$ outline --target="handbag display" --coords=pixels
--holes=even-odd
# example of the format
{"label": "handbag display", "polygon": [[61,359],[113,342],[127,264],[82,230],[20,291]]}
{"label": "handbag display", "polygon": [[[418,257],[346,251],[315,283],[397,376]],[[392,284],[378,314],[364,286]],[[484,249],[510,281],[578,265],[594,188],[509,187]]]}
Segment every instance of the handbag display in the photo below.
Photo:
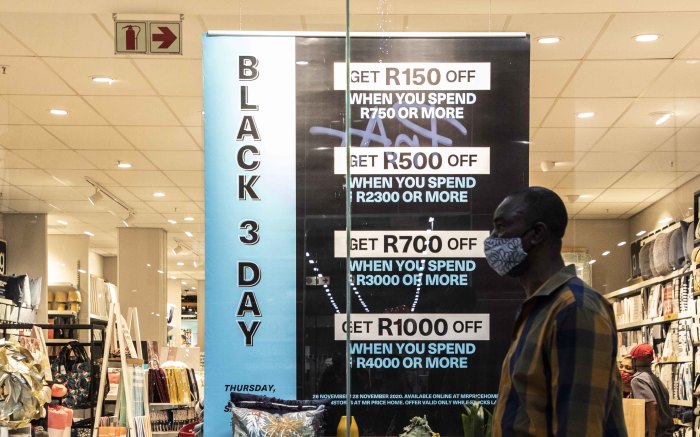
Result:
{"label": "handbag display", "polygon": [[93,382],[99,379],[99,366],[92,363],[84,348],[77,340],[64,346],[51,366],[54,382],[65,385],[67,389],[67,394],[63,399],[62,404],[71,408],[79,408],[91,406],[95,398],[96,386]]}

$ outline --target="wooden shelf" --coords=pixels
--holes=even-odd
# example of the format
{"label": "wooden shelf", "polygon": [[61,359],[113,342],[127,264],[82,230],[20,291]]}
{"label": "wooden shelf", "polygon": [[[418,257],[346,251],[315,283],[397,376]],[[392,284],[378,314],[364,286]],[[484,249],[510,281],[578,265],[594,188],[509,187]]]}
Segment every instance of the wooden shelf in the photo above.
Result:
{"label": "wooden shelf", "polygon": [[46,343],[47,345],[51,345],[68,344],[68,343],[78,341],[77,339],[46,339]]}
{"label": "wooden shelf", "polygon": [[48,309],[47,314],[49,317],[54,316],[70,316],[78,318],[77,317],[77,312],[68,310],[49,310]]}
{"label": "wooden shelf", "polygon": [[149,408],[155,410],[159,410],[180,409],[189,408],[193,406],[193,404],[186,403],[182,404],[168,403],[149,403]]}
{"label": "wooden shelf", "polygon": [[177,437],[179,433],[179,431],[152,431],[151,434],[153,435],[166,436],[170,436]]}
{"label": "wooden shelf", "polygon": [[638,322],[624,323],[618,325],[617,328],[618,331],[625,330],[629,330],[646,326],[670,322],[694,317],[693,315],[683,314],[669,314],[669,315],[657,317],[652,319],[647,319]]}
{"label": "wooden shelf", "polygon": [[665,276],[655,277],[620,289],[604,295],[607,299],[620,298],[635,294],[643,288],[647,286],[665,282],[667,281],[693,272],[693,266],[687,266],[683,269],[679,269]]}
{"label": "wooden shelf", "polygon": [[668,360],[664,360],[657,362],[654,363],[658,365],[675,364],[687,363],[691,363],[694,361],[691,359],[670,359]]}
{"label": "wooden shelf", "polygon": [[90,314],[89,317],[91,320],[95,320],[100,321],[107,323],[108,321],[108,317],[104,316],[94,315],[96,314]]}

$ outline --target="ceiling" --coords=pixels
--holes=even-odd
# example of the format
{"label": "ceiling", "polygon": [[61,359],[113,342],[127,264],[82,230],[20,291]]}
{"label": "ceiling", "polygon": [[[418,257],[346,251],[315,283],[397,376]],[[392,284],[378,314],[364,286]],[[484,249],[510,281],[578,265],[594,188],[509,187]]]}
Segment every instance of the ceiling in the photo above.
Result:
{"label": "ceiling", "polygon": [[[198,268],[191,266],[196,257],[188,250],[169,256],[168,274],[182,278],[203,279],[204,229],[201,33],[207,30],[271,30],[344,31],[345,2],[293,1],[137,1],[47,0],[23,2],[0,0],[0,66],[7,66],[0,78],[1,212],[48,212],[50,234],[77,234],[92,231],[91,246],[100,255],[116,255],[116,226],[121,226],[126,210],[108,199],[93,206],[86,200],[94,191],[86,177],[98,182],[136,212],[133,226],[166,228],[171,249],[179,239],[200,255]],[[531,72],[531,184],[552,187],[565,197],[571,217],[580,219],[629,218],[700,174],[700,3],[694,0],[668,2],[591,0],[584,2],[553,0],[464,1],[365,0],[351,3],[351,29],[357,31],[525,31],[533,36]],[[184,17],[183,56],[113,55],[113,12],[119,19]],[[661,39],[645,44],[634,42],[634,34],[660,33]],[[536,37],[553,35],[564,38],[556,45],[537,44]],[[111,85],[94,83],[92,76],[108,76],[115,80]],[[657,126],[658,112],[674,112],[669,120]],[[68,115],[58,117],[47,112],[52,108],[66,109]],[[130,170],[115,167],[119,161],[132,163]],[[580,112],[595,112],[593,118],[576,118]],[[155,191],[166,193],[164,198],[153,197]],[[553,168],[542,172],[543,161]]]}

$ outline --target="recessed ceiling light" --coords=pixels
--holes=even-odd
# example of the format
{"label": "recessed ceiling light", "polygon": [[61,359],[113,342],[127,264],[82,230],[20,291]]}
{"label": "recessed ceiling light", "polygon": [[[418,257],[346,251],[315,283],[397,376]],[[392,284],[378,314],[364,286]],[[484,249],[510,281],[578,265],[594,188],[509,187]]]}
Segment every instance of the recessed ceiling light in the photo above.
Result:
{"label": "recessed ceiling light", "polygon": [[650,116],[657,118],[655,122],[655,125],[660,125],[664,123],[670,119],[673,115],[673,112],[653,112],[655,113],[650,113]]}
{"label": "recessed ceiling light", "polygon": [[111,85],[113,81],[113,79],[109,77],[101,76],[92,76],[91,78],[93,82],[98,83],[105,83]]}
{"label": "recessed ceiling light", "polygon": [[626,243],[626,241],[622,241],[616,244],[618,245],[616,246],[620,247],[624,246]]}
{"label": "recessed ceiling light", "polygon": [[89,231],[84,231],[84,234],[88,236],[93,237],[95,236],[95,234]]}
{"label": "recessed ceiling light", "polygon": [[187,217],[186,218],[185,216],[184,221],[189,221],[187,222],[194,221],[194,218],[190,216]]}
{"label": "recessed ceiling light", "polygon": [[157,269],[157,273],[162,274],[164,274],[164,271],[159,269],[158,271]]}
{"label": "recessed ceiling light", "polygon": [[57,223],[61,225],[68,225],[68,222],[64,220],[57,220]]}
{"label": "recessed ceiling light", "polygon": [[635,236],[641,236],[645,234],[646,232],[645,230],[641,230],[635,234],[637,235]]}
{"label": "recessed ceiling light", "polygon": [[298,65],[300,65],[304,66],[309,64],[309,62],[307,61],[296,61],[297,66]]}
{"label": "recessed ceiling light", "polygon": [[590,265],[591,265],[597,262],[597,260],[593,259],[588,262]]}
{"label": "recessed ceiling light", "polygon": [[177,262],[176,265],[179,266],[184,266],[184,262]]}
{"label": "recessed ceiling light", "polygon": [[604,256],[608,256],[611,252],[608,250],[607,250],[601,253],[603,254],[600,255]]}
{"label": "recessed ceiling light", "polygon": [[187,231],[183,232],[185,233],[185,235],[191,238],[193,237],[193,234],[191,232]]}
{"label": "recessed ceiling light", "polygon": [[652,42],[658,40],[661,36],[657,34],[641,34],[633,37],[633,39],[637,42]]}
{"label": "recessed ceiling light", "polygon": [[178,278],[174,276],[170,276],[170,279],[175,280]]}
{"label": "recessed ceiling light", "polygon": [[132,167],[132,164],[128,162],[126,162],[118,161],[117,166],[119,168],[124,169],[128,169]]}
{"label": "recessed ceiling light", "polygon": [[577,115],[575,116],[580,119],[586,119],[591,118],[595,116],[595,113],[593,112],[583,112],[575,114]]}
{"label": "recessed ceiling light", "polygon": [[546,37],[541,37],[537,38],[537,42],[540,44],[554,44],[559,43],[562,39],[561,37],[557,36],[544,36]]}
{"label": "recessed ceiling light", "polygon": [[157,197],[161,198],[166,196],[167,195],[163,192],[154,192],[153,195],[155,197]]}
{"label": "recessed ceiling light", "polygon": [[181,281],[182,286],[183,285],[187,285],[187,282],[185,281]]}
{"label": "recessed ceiling light", "polygon": [[673,219],[672,217],[666,217],[658,221],[659,224],[663,224],[668,223],[674,220]]}
{"label": "recessed ceiling light", "polygon": [[49,112],[53,115],[64,116],[68,114],[69,113],[65,110],[61,109],[50,109]]}
{"label": "recessed ceiling light", "polygon": [[168,222],[169,223],[174,225],[177,224],[177,221],[173,219],[169,219],[167,220]]}
{"label": "recessed ceiling light", "polygon": [[689,64],[694,65],[700,63],[700,60],[694,59],[689,59],[691,60],[686,60],[686,63]]}

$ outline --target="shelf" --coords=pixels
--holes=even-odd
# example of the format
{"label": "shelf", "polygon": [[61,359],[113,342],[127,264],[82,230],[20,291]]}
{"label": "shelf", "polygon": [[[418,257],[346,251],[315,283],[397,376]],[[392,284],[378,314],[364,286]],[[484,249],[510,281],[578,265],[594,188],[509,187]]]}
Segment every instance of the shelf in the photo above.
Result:
{"label": "shelf", "polygon": [[694,317],[693,315],[683,314],[669,314],[669,315],[657,317],[656,318],[644,320],[639,322],[623,323],[618,325],[617,328],[618,331],[623,330],[629,330],[641,327],[670,322]]}
{"label": "shelf", "polygon": [[659,365],[674,364],[687,363],[691,363],[694,361],[691,359],[668,359],[670,360],[665,360],[657,362],[655,362],[655,364]]}
{"label": "shelf", "polygon": [[693,401],[692,399],[688,400],[682,400],[670,399],[669,402],[670,405],[678,406],[693,407]]}
{"label": "shelf", "polygon": [[151,433],[152,435],[169,436],[177,437],[179,433],[179,431],[152,431]]}
{"label": "shelf", "polygon": [[77,317],[77,312],[68,310],[49,310],[48,309],[47,314],[49,317],[54,316],[70,316],[78,318]]}
{"label": "shelf", "polygon": [[160,410],[179,409],[188,408],[192,407],[193,404],[185,403],[185,404],[163,403],[149,403],[149,408],[155,410]]}
{"label": "shelf", "polygon": [[15,304],[12,300],[4,298],[0,298],[0,304],[11,305],[15,305]]}
{"label": "shelf", "polygon": [[100,321],[107,323],[108,321],[108,317],[104,316],[94,315],[96,314],[90,314],[89,317],[91,320],[95,320]]}
{"label": "shelf", "polygon": [[69,344],[67,343],[78,341],[77,339],[46,339],[46,344],[48,345]]}
{"label": "shelf", "polygon": [[692,273],[693,269],[688,266],[686,267],[675,271],[665,276],[655,277],[635,284],[627,287],[624,287],[620,289],[604,295],[608,299],[625,297],[629,295],[635,294],[641,289],[647,286],[668,281],[677,277]]}

